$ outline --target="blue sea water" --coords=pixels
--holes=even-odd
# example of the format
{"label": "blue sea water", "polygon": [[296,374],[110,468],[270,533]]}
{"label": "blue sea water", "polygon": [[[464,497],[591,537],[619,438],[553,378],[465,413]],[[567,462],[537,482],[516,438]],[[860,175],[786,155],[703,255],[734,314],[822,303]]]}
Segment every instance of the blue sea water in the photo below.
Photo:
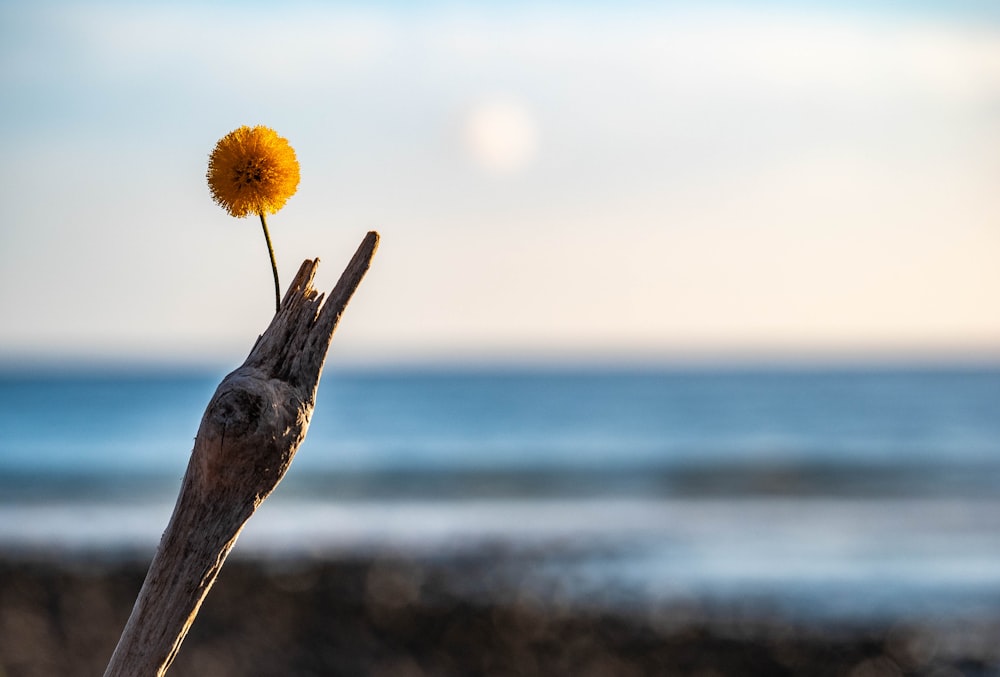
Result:
{"label": "blue sea water", "polygon": [[[581,598],[662,598],[758,599],[795,610],[852,617],[899,613],[996,613],[1000,608],[1000,368],[988,367],[867,368],[527,369],[335,371],[325,373],[311,429],[287,477],[242,534],[237,551],[305,555],[393,550],[405,553],[450,552],[499,544],[512,548],[568,548],[589,553],[538,571],[540,586],[570,579]],[[224,372],[182,373],[126,371],[76,372],[9,370],[0,374],[0,548],[61,551],[153,548],[166,523],[203,409]]]}

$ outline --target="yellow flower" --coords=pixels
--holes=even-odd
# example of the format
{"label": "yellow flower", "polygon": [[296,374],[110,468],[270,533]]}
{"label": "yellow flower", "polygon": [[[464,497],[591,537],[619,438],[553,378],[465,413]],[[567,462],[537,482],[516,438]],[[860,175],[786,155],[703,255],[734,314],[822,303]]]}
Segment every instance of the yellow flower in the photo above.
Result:
{"label": "yellow flower", "polygon": [[285,138],[281,137],[273,130],[264,126],[242,126],[223,137],[216,145],[209,158],[207,178],[213,199],[234,217],[245,217],[252,213],[259,215],[269,255],[274,281],[276,313],[280,308],[280,286],[277,266],[265,216],[278,212],[296,191],[299,181],[299,167],[294,151]]}
{"label": "yellow flower", "polygon": [[275,214],[296,191],[300,179],[299,166],[294,150],[285,138],[279,136],[274,130],[264,126],[242,126],[220,139],[209,157],[207,179],[214,201],[235,217],[245,217],[251,214]]}

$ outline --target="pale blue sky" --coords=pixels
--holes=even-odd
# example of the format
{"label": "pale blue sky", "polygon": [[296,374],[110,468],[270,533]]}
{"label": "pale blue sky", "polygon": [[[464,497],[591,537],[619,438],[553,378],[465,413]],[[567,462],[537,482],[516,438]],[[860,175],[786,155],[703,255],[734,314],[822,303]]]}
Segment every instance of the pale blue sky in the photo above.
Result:
{"label": "pale blue sky", "polygon": [[62,3],[0,3],[0,205],[0,357],[233,361],[241,358],[273,312],[270,274],[259,223],[233,219],[211,202],[204,180],[206,158],[218,137],[242,124],[268,124],[290,139],[303,165],[300,191],[270,222],[284,285],[305,257],[322,257],[319,284],[328,289],[368,228],[380,229],[384,243],[335,344],[339,360],[377,363],[431,359],[666,358],[687,355],[1000,355],[1000,20],[995,3],[796,3],[492,4],[434,3],[415,9],[395,3],[286,4]]}

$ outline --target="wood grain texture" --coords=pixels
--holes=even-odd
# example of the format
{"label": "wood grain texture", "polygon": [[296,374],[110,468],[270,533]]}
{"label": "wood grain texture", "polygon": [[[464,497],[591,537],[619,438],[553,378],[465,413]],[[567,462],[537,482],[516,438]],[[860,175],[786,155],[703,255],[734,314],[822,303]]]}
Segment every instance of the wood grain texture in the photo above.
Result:
{"label": "wood grain texture", "polygon": [[341,315],[369,267],[380,240],[377,232],[368,233],[327,299],[311,286],[320,260],[304,261],[267,330],[260,336],[243,365],[224,378],[205,410],[176,504],[130,616],[105,673],[105,677],[164,675],[245,523],[283,477],[307,431],[326,354]]}

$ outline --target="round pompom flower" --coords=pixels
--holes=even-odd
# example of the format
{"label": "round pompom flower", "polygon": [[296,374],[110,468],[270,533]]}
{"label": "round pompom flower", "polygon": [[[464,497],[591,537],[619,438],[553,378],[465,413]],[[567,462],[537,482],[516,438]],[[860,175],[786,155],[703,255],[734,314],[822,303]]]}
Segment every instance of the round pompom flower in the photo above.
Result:
{"label": "round pompom flower", "polygon": [[259,216],[266,242],[274,280],[276,313],[280,308],[280,286],[276,261],[265,216],[276,213],[296,191],[299,181],[299,165],[294,151],[285,138],[279,136],[274,130],[264,126],[241,126],[218,141],[209,158],[207,176],[208,184],[214,200],[234,217],[245,217],[252,213]]}
{"label": "round pompom flower", "polygon": [[296,191],[300,178],[298,162],[294,150],[285,139],[266,126],[241,126],[218,141],[209,158],[207,179],[214,201],[235,217],[245,217],[251,214],[275,214]]}

